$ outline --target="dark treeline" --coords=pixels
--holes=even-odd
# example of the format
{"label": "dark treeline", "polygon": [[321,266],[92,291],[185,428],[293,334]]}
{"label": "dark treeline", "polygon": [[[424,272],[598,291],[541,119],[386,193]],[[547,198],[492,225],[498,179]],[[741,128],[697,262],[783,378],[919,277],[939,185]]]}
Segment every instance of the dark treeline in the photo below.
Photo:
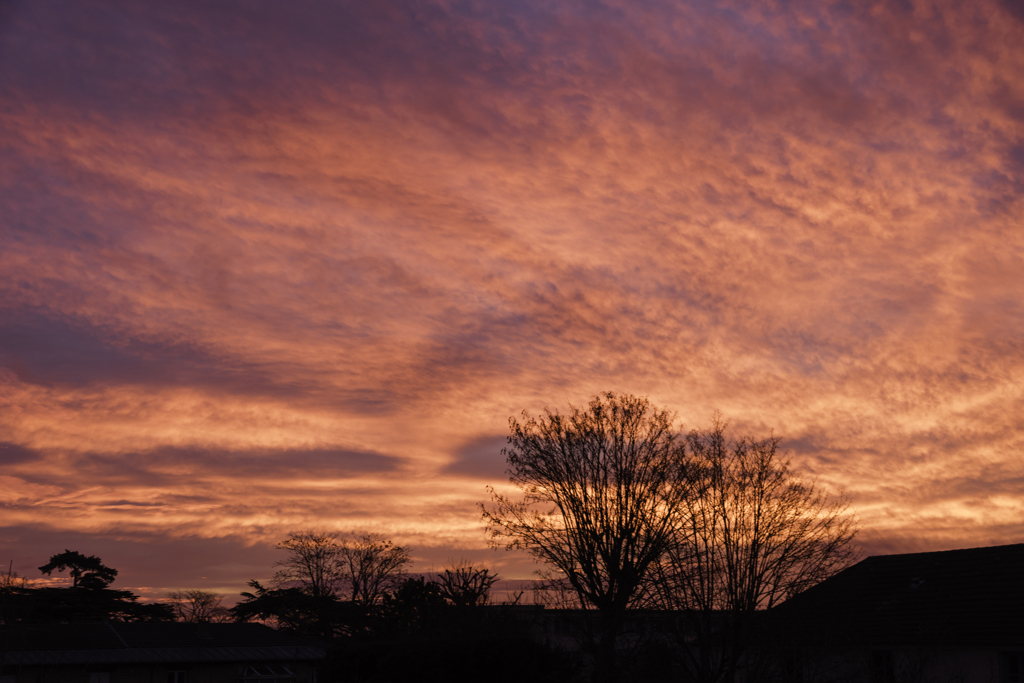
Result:
{"label": "dark treeline", "polygon": [[[531,623],[510,605],[492,604],[490,592],[498,576],[488,569],[461,562],[452,564],[434,577],[411,576],[404,571],[411,562],[409,551],[378,534],[361,532],[348,534],[318,531],[297,532],[276,546],[285,553],[269,586],[253,581],[229,614],[238,621],[257,621],[300,635],[314,636],[333,644],[331,678],[341,681],[427,680],[432,681],[470,680],[486,669],[493,680],[571,680],[570,662],[530,636]],[[495,661],[507,662],[500,669],[492,667]]]}
{"label": "dark treeline", "polygon": [[0,624],[39,623],[61,623],[91,621],[158,621],[174,619],[174,611],[170,605],[159,603],[141,603],[136,595],[128,591],[108,588],[117,575],[117,570],[106,566],[97,556],[86,556],[76,551],[67,550],[51,557],[49,563],[38,568],[45,575],[68,570],[72,581],[72,586],[67,588],[45,587],[32,587],[29,581],[10,570],[0,576]]}
{"label": "dark treeline", "polygon": [[494,547],[526,550],[542,564],[537,590],[548,609],[492,602],[490,592],[497,576],[486,568],[456,562],[434,576],[409,575],[410,551],[378,534],[308,530],[294,533],[276,546],[283,553],[270,582],[251,581],[240,602],[228,610],[216,595],[200,590],[176,592],[163,604],[141,604],[133,594],[108,588],[117,573],[94,558],[66,550],[39,570],[71,572],[72,588],[31,588],[9,573],[0,590],[0,618],[5,624],[35,621],[176,619],[182,621],[253,621],[330,645],[327,681],[460,680],[486,675],[491,680],[677,680],[712,683],[748,680],[784,680],[764,617],[780,604],[850,565],[855,557],[852,540],[858,528],[842,499],[834,499],[794,475],[776,437],[728,437],[726,423],[716,416],[708,429],[680,430],[672,414],[639,397],[606,393],[580,408],[511,420],[505,456],[513,494],[491,490],[492,502],[480,507]]}
{"label": "dark treeline", "polygon": [[432,577],[410,575],[403,571],[410,562],[408,550],[376,534],[304,531],[294,534],[276,546],[286,552],[271,582],[265,586],[254,580],[235,607],[224,608],[218,595],[204,590],[174,591],[166,602],[141,604],[132,592],[108,588],[118,573],[96,557],[66,550],[39,568],[45,573],[70,571],[71,587],[33,587],[31,582],[9,570],[0,577],[0,628],[42,624],[110,621],[257,622],[328,645],[329,656],[322,675],[331,681],[470,680],[500,661],[487,677],[497,681],[530,680],[572,680],[572,660],[530,636],[534,620],[513,605],[492,603],[490,592],[498,576],[488,569],[457,561]]}

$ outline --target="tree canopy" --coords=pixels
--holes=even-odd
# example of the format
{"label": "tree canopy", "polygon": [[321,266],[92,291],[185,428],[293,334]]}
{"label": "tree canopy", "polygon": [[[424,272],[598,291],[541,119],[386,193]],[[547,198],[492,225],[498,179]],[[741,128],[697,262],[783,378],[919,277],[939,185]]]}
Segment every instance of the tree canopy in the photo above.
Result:
{"label": "tree canopy", "polygon": [[522,422],[511,418],[508,445],[504,450],[511,484],[522,492],[519,498],[490,490],[494,507],[481,506],[493,543],[508,548],[523,548],[554,569],[576,595],[581,606],[599,610],[603,626],[591,645],[605,661],[597,667],[602,676],[613,676],[614,641],[629,609],[644,593],[653,569],[685,524],[685,504],[692,491],[692,477],[684,443],[679,438],[674,415],[651,404],[647,398],[608,392],[594,398],[584,409],[571,406],[566,414],[548,409],[538,418],[524,413]]}
{"label": "tree canopy", "polygon": [[339,588],[343,573],[341,563],[343,546],[337,533],[323,531],[307,530],[294,533],[276,545],[279,550],[286,550],[287,556],[275,564],[281,568],[274,576],[275,583],[280,587],[290,586],[299,588],[306,594],[316,599],[335,596]]}
{"label": "tree canopy", "polygon": [[174,614],[170,606],[162,603],[142,603],[131,591],[110,589],[109,585],[117,575],[117,570],[107,567],[97,556],[86,556],[76,551],[66,551],[51,557],[49,562],[38,569],[48,575],[55,571],[71,570],[72,586],[63,588],[49,587],[35,587],[8,571],[8,578],[0,583],[0,623],[7,624],[31,623],[59,623],[112,620],[121,621],[158,621],[173,620]]}
{"label": "tree canopy", "polygon": [[494,545],[527,550],[549,567],[550,585],[575,598],[575,605],[599,611],[602,627],[588,638],[596,657],[595,679],[614,678],[616,640],[627,609],[644,607],[687,611],[692,616],[682,634],[696,680],[713,681],[736,670],[744,653],[751,613],[774,605],[839,571],[852,561],[856,525],[843,500],[832,498],[792,473],[789,458],[780,453],[778,437],[728,439],[725,422],[716,414],[710,429],[681,433],[673,415],[640,397],[607,393],[595,397],[584,409],[571,406],[566,414],[548,409],[539,417],[512,418],[505,454],[510,483],[519,494],[500,493],[491,487],[492,506],[481,506]]}
{"label": "tree canopy", "polygon": [[375,618],[377,609],[388,592],[400,583],[403,568],[411,562],[407,549],[378,534],[363,532],[344,534],[329,531],[307,530],[293,533],[275,546],[287,555],[274,565],[279,567],[271,588],[254,581],[248,582],[253,591],[242,593],[244,600],[230,610],[236,619],[265,621],[295,632],[315,634],[327,637],[366,631]]}
{"label": "tree canopy", "polygon": [[757,610],[771,608],[849,566],[857,558],[852,542],[858,527],[843,498],[834,499],[793,474],[790,458],[779,452],[780,439],[774,435],[759,439],[747,436],[732,440],[726,434],[728,425],[716,414],[710,428],[688,432],[686,439],[695,475],[695,494],[686,500],[686,524],[660,561],[658,577],[652,584],[654,607],[683,610],[689,615],[680,636],[687,640],[688,666],[697,681],[716,681],[736,670],[750,640],[751,616]]}
{"label": "tree canopy", "polygon": [[379,602],[387,591],[400,581],[403,570],[412,561],[407,548],[395,544],[380,534],[368,532],[361,532],[352,535],[343,542],[339,555],[338,563],[347,596],[352,602],[365,606],[373,605]]}
{"label": "tree canopy", "polygon": [[61,572],[68,570],[72,580],[72,587],[93,590],[103,589],[113,582],[117,575],[117,570],[103,565],[101,560],[96,556],[86,556],[76,551],[71,551],[66,549],[63,553],[57,554],[51,557],[48,563],[38,568],[43,574],[51,575],[54,570]]}
{"label": "tree canopy", "polygon": [[463,560],[458,562],[452,562],[439,573],[437,580],[442,595],[455,607],[474,607],[488,604],[490,590],[498,579],[498,575],[487,568],[475,566]]}

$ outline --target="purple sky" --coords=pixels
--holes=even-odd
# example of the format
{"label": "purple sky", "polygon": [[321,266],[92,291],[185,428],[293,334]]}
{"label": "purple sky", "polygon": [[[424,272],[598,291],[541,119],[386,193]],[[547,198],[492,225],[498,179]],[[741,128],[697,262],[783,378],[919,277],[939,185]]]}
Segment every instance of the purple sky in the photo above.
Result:
{"label": "purple sky", "polygon": [[1024,531],[1024,200],[1024,13],[1012,2],[453,2],[33,2],[0,5],[0,559],[25,575],[65,548],[98,555],[121,572],[116,585],[155,597],[190,586],[237,594],[249,579],[271,576],[275,542],[302,528],[371,529],[410,546],[419,571],[462,557],[485,562],[508,578],[528,578],[534,567],[521,556],[489,551],[477,509],[487,484],[501,485],[508,416],[581,403],[605,389],[640,394],[679,412],[681,424],[704,427],[717,409],[742,433],[780,435],[802,474],[848,496],[864,527],[859,541],[867,554],[1018,542]]}

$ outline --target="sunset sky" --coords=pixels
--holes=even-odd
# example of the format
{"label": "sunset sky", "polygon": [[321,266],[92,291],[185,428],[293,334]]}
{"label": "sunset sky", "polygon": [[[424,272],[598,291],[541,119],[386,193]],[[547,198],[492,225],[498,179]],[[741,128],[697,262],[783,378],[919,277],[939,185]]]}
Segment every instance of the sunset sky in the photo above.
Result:
{"label": "sunset sky", "polygon": [[742,434],[781,436],[797,470],[834,494],[844,490],[864,529],[858,539],[865,555],[1023,542],[1024,534],[1024,12],[1016,2],[586,2],[277,2],[25,2],[0,4],[0,562],[33,579],[49,556],[66,548],[97,555],[121,572],[115,585],[155,597],[184,586],[237,594],[249,579],[271,576],[275,542],[302,528],[371,529],[410,547],[418,571],[461,557],[488,564],[507,578],[529,578],[535,566],[522,556],[488,550],[477,505],[505,478],[501,452],[512,415],[580,404],[605,389],[648,396],[688,427],[705,427],[716,409]]}

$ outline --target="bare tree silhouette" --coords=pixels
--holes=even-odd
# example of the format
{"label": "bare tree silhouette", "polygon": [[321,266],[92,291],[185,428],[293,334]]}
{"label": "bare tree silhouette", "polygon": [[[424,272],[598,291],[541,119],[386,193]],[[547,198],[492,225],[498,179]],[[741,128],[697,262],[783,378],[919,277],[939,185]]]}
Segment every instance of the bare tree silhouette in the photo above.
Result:
{"label": "bare tree silhouette", "polygon": [[571,407],[566,415],[548,409],[537,419],[524,413],[522,422],[511,419],[506,455],[511,484],[523,492],[520,500],[490,489],[494,507],[480,506],[495,545],[526,550],[555,570],[576,595],[581,606],[597,610],[601,622],[590,645],[595,659],[594,678],[607,681],[616,678],[615,644],[628,610],[645,594],[655,566],[682,530],[692,486],[685,446],[677,438],[674,415],[653,405],[645,398],[608,392],[594,398],[585,409]]}
{"label": "bare tree silhouette", "polygon": [[344,590],[353,603],[368,606],[378,603],[385,593],[401,579],[402,571],[411,561],[407,548],[395,545],[381,534],[368,532],[359,532],[341,541],[338,559],[338,566]]}
{"label": "bare tree silhouette", "polygon": [[[686,610],[690,617],[679,636],[688,642],[689,667],[699,682],[732,680],[743,659],[751,634],[751,616],[755,611],[770,608],[852,564],[857,555],[851,543],[858,529],[843,500],[836,500],[793,475],[790,459],[778,451],[779,437],[729,439],[726,435],[727,424],[716,413],[710,429],[691,431],[686,438],[698,485],[694,495],[685,499],[686,527],[680,530],[657,566],[657,580],[651,582],[653,606]],[[749,656],[746,667],[756,666]]]}
{"label": "bare tree silhouette", "polygon": [[306,530],[291,534],[287,539],[278,543],[275,547],[287,551],[287,556],[274,565],[280,567],[274,577],[274,582],[280,587],[297,587],[315,600],[335,595],[340,587],[343,576],[343,572],[340,565],[343,555],[344,545],[338,533],[313,530]]}
{"label": "bare tree silhouette", "polygon": [[456,607],[473,607],[487,604],[491,588],[498,579],[498,575],[486,568],[476,567],[463,560],[457,562],[453,561],[438,574],[438,581],[442,595]]}
{"label": "bare tree silhouette", "polygon": [[168,594],[169,603],[174,612],[177,621],[188,623],[202,623],[225,622],[230,620],[230,613],[227,608],[222,606],[222,598],[214,592],[200,589],[188,589],[190,590],[174,591]]}

